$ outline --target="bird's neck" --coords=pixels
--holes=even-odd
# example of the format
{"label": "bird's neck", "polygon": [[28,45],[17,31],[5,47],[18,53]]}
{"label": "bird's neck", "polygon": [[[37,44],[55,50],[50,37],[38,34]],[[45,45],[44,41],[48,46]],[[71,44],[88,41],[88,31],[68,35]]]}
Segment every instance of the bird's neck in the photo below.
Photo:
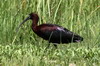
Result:
{"label": "bird's neck", "polygon": [[32,28],[35,32],[37,26],[39,25],[37,25],[38,21],[39,20],[32,20]]}

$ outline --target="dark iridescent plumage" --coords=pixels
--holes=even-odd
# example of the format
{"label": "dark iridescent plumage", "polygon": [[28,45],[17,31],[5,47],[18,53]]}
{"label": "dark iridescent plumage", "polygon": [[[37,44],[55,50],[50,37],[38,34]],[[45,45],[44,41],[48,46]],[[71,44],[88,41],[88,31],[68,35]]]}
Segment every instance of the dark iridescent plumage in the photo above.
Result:
{"label": "dark iridescent plumage", "polygon": [[38,36],[43,38],[43,39],[47,40],[51,43],[56,43],[60,44],[61,43],[65,43],[78,42],[83,41],[83,38],[80,36],[72,32],[67,29],[57,25],[53,24],[43,24],[38,26],[37,24],[39,19],[38,15],[34,13],[31,13],[28,18],[27,18],[21,23],[19,27],[26,21],[30,19],[32,20],[32,29]]}

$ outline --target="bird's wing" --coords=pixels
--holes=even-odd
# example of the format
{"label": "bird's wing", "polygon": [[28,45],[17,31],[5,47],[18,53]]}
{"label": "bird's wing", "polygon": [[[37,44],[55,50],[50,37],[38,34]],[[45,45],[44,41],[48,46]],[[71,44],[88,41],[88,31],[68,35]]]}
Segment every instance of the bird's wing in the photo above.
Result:
{"label": "bird's wing", "polygon": [[65,43],[69,43],[73,41],[74,42],[78,41],[83,40],[82,37],[81,37],[78,35],[72,32],[67,29],[60,26],[54,25],[50,24],[52,25],[48,24],[50,25],[46,24],[44,25],[40,25],[38,28],[38,33],[37,31],[38,36],[39,36],[46,40],[49,40],[49,42],[56,43],[62,43],[60,42]]}
{"label": "bird's wing", "polygon": [[43,24],[42,28],[38,28],[41,30],[39,30],[41,34],[45,36],[46,37],[54,36],[53,37],[53,38],[57,38],[61,36],[64,37],[68,36],[66,37],[70,38],[73,34],[73,32],[72,32],[67,29],[57,25],[51,25],[53,24],[49,25],[51,24],[47,25],[48,24],[44,25]]}

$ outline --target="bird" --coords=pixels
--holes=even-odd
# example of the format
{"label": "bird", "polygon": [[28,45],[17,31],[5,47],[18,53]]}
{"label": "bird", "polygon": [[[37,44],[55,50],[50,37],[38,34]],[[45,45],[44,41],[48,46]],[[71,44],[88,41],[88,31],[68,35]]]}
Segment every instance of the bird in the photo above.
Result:
{"label": "bird", "polygon": [[[27,20],[32,20],[32,24],[31,27],[34,33],[37,34],[37,35],[45,40],[48,40],[49,44],[50,43],[54,43],[54,46],[57,47],[57,44],[63,44],[74,43],[83,41],[83,37],[79,36],[81,35],[76,34],[73,32],[61,26],[54,24],[42,24],[38,25],[39,17],[37,13],[31,12],[33,13],[30,13],[28,17],[24,20],[22,21],[24,22],[21,22],[17,29],[17,32],[23,23],[24,24]],[[47,46],[49,47],[50,44]]]}

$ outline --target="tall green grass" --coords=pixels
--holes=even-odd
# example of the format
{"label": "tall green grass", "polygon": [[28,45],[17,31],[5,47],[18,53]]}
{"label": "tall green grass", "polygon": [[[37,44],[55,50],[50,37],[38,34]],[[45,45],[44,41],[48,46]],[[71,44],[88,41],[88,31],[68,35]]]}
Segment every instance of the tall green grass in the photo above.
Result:
{"label": "tall green grass", "polygon": [[[1,0],[0,5],[0,65],[4,65],[13,66],[17,65],[20,66],[26,66],[30,65],[39,66],[43,65],[48,66],[46,65],[53,66],[58,65],[62,66],[67,65],[74,64],[78,66],[84,66],[99,65],[100,63],[100,40],[100,1],[98,0]],[[16,29],[19,24],[27,17],[29,13],[30,13],[33,12],[38,13],[39,17],[40,17],[39,22],[38,24],[47,23],[57,24],[69,29],[70,30],[84,37],[84,41],[80,43],[73,43],[66,45],[58,45],[58,49],[54,49],[53,45],[51,44],[50,48],[45,52],[44,53],[45,48],[48,44],[48,42],[42,39],[35,34],[32,30],[30,26],[31,26],[31,21],[27,21],[20,29],[18,33],[16,33]]]}

